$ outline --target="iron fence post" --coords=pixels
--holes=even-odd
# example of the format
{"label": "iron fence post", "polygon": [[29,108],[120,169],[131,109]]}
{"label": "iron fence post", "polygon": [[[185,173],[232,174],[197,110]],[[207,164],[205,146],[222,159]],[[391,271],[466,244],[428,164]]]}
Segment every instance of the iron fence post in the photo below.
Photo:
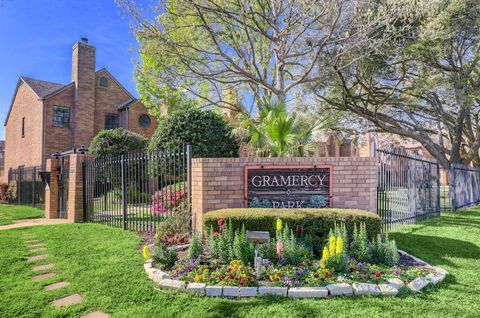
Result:
{"label": "iron fence post", "polygon": [[453,176],[453,183],[450,188],[453,190],[451,195],[452,209],[454,211],[456,211],[456,190],[455,192],[456,184],[456,178],[455,167],[453,163],[450,168],[451,172],[451,173]]}
{"label": "iron fence post", "polygon": [[440,168],[438,160],[436,163],[437,173],[437,199],[436,197],[437,203],[436,212],[439,216],[441,214],[440,199],[441,184],[440,179]]}
{"label": "iron fence post", "polygon": [[21,193],[21,179],[22,175],[21,166],[18,166],[17,183],[17,204],[21,205],[21,197],[20,199]]}
{"label": "iron fence post", "polygon": [[196,224],[195,225],[192,217],[191,200],[191,170],[192,150],[192,146],[191,144],[187,144],[187,154],[186,152],[187,158],[187,191],[188,209],[190,216],[190,224],[191,230],[195,228]]}
{"label": "iron fence post", "polygon": [[35,207],[35,193],[36,177],[36,167],[33,167],[32,176],[32,207]]}
{"label": "iron fence post", "polygon": [[88,221],[87,210],[87,192],[86,173],[86,167],[87,165],[85,159],[84,160],[82,163],[82,184],[83,194],[82,192],[83,200],[83,218],[84,222],[87,222]]}
{"label": "iron fence post", "polygon": [[125,159],[126,159],[125,155],[121,155],[121,161],[122,189],[122,202],[123,222],[123,229],[126,230],[128,229],[127,222],[127,186],[126,182],[127,180]]}

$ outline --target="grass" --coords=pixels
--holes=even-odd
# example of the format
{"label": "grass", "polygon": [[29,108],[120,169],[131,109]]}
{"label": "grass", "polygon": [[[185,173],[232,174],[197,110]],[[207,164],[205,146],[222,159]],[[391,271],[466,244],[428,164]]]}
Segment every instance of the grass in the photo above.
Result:
{"label": "grass", "polygon": [[[140,240],[134,233],[95,224],[69,224],[0,231],[0,312],[2,317],[77,317],[94,310],[102,310],[116,317],[326,317],[478,317],[480,310],[478,299],[480,292],[480,207],[455,213],[446,213],[442,217],[406,227],[390,236],[397,240],[399,247],[449,271],[449,275],[444,283],[436,287],[429,287],[421,294],[396,297],[339,298],[324,300],[296,300],[277,298],[261,298],[246,300],[214,299],[160,291],[145,275],[139,246]],[[31,265],[24,260],[28,253],[20,237],[20,233],[33,233],[47,244],[50,262],[54,262],[57,276],[44,282],[32,282]],[[79,293],[86,298],[82,304],[56,310],[48,305],[50,301],[71,293]],[[44,285],[61,280],[71,281],[71,286],[52,292],[42,291]]]}
{"label": "grass", "polygon": [[0,204],[0,225],[13,224],[14,220],[27,219],[44,217],[44,211],[39,209],[27,206],[18,205],[14,205]]}

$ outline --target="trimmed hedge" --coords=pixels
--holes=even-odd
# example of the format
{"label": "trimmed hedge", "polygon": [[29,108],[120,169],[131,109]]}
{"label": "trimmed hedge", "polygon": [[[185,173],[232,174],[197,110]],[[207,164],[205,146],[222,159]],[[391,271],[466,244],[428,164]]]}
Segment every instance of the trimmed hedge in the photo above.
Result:
{"label": "trimmed hedge", "polygon": [[300,233],[312,235],[316,251],[321,248],[328,238],[329,230],[334,228],[335,223],[345,223],[350,238],[353,232],[353,224],[365,223],[369,237],[373,238],[381,232],[382,224],[381,219],[378,215],[374,213],[356,209],[323,208],[319,209],[308,208],[302,209],[283,209],[261,208],[230,208],[209,212],[204,215],[204,227],[206,234],[212,226],[215,231],[218,231],[217,219],[222,219],[227,222],[231,221],[234,229],[239,229],[244,225],[246,230],[269,231],[273,238],[276,230],[276,220],[279,218],[293,230]]}

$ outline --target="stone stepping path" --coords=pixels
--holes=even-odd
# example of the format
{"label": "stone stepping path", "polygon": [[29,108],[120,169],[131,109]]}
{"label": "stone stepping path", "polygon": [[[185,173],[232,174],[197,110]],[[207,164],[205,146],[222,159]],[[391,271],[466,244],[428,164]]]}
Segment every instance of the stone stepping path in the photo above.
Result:
{"label": "stone stepping path", "polygon": [[27,245],[27,247],[33,249],[33,248],[46,247],[45,244],[46,243],[39,243],[37,244]]}
{"label": "stone stepping path", "polygon": [[31,252],[44,251],[48,249],[45,247],[38,247],[36,248],[31,248],[30,251]]}
{"label": "stone stepping path", "polygon": [[38,281],[44,280],[55,276],[57,275],[54,273],[46,273],[44,274],[36,275],[32,277],[33,280]]}
{"label": "stone stepping path", "polygon": [[[22,235],[28,248],[30,253],[45,251],[47,251],[47,247],[45,247],[45,243],[37,239],[34,234],[26,233]],[[79,294],[73,294],[71,295],[54,300],[50,304],[56,308],[59,308],[80,303],[83,301],[83,297]],[[66,287],[70,285],[70,282],[66,281],[61,281],[44,286],[44,291],[51,291]],[[56,276],[56,273],[52,272],[42,274],[34,275],[31,280],[38,281],[42,281]],[[111,316],[101,311],[95,311],[81,317],[85,318],[108,318]],[[51,269],[55,267],[55,263],[49,263],[32,267],[32,271],[35,272]],[[27,262],[31,263],[34,262],[47,259],[49,255],[47,254],[40,254],[27,257]]]}
{"label": "stone stepping path", "polygon": [[99,311],[95,311],[81,317],[82,318],[108,318],[111,316],[103,312]]}
{"label": "stone stepping path", "polygon": [[77,304],[83,301],[83,297],[81,295],[77,294],[73,294],[68,296],[54,300],[51,304],[52,305],[57,308]]}
{"label": "stone stepping path", "polygon": [[38,255],[27,257],[27,262],[33,262],[46,259],[48,258],[48,254],[42,254]]}
{"label": "stone stepping path", "polygon": [[32,269],[32,271],[39,271],[51,269],[56,265],[53,263],[49,263],[49,264],[34,266]]}
{"label": "stone stepping path", "polygon": [[24,241],[28,244],[40,244],[41,242],[40,240],[36,239],[34,240],[30,240]]}
{"label": "stone stepping path", "polygon": [[44,290],[49,291],[58,289],[63,288],[70,285],[70,282],[66,281],[63,281],[55,283],[48,285],[47,284],[44,288]]}

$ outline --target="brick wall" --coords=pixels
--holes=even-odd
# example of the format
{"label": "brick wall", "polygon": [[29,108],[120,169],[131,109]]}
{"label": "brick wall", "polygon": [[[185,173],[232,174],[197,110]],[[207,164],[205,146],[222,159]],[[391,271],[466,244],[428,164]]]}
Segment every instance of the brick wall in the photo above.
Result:
{"label": "brick wall", "polygon": [[73,142],[74,147],[88,146],[94,135],[94,119],[95,97],[95,47],[80,41],[74,45],[72,56],[72,79],[75,84],[74,107],[72,116]]}
{"label": "brick wall", "polygon": [[332,207],[341,208],[356,208],[371,211],[376,211],[376,190],[377,166],[374,158],[348,157],[324,157],[322,158],[198,158],[192,160],[192,206],[193,224],[197,231],[202,231],[203,214],[209,211],[225,208],[244,207],[244,166],[251,165],[332,165],[332,182],[333,202]]}
{"label": "brick wall", "polygon": [[[157,123],[156,119],[152,116],[148,114],[148,109],[140,102],[133,104],[128,111],[128,129],[139,134],[141,134],[148,138],[152,136],[154,132],[157,127]],[[139,119],[142,114],[146,114],[150,117],[151,123],[149,127],[145,128],[141,127],[139,123]]]}
{"label": "brick wall", "polygon": [[[26,84],[22,83],[19,87],[14,100],[5,130],[6,143],[5,144],[5,162],[4,166],[6,172],[10,168],[16,168],[20,165],[29,166],[35,166],[41,164],[42,160],[42,133],[43,105],[35,94]],[[25,118],[25,133],[22,138],[22,118]],[[5,173],[6,180],[8,173]]]}
{"label": "brick wall", "polygon": [[[96,75],[95,103],[94,120],[94,135],[105,128],[105,114],[108,113],[118,114],[118,106],[132,98],[111,78],[107,72],[103,71],[99,71]],[[108,81],[108,86],[104,87],[100,86],[99,81],[101,77],[106,77]],[[119,127],[122,127],[121,122]]]}
{"label": "brick wall", "polygon": [[45,119],[44,123],[45,127],[45,149],[43,163],[49,158],[50,158],[53,153],[73,149],[72,130],[73,123],[71,122],[70,123],[70,127],[53,127],[53,110],[54,106],[70,107],[70,121],[72,120],[74,90],[73,86],[57,94],[56,94],[45,100]]}

